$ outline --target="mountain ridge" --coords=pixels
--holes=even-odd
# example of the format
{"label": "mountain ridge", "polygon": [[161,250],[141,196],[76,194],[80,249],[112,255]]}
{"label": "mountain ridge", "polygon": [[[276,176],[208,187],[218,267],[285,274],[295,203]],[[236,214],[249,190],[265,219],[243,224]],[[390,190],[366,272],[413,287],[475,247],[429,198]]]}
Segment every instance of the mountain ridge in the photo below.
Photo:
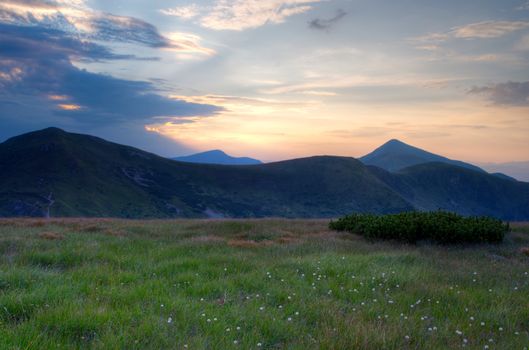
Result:
{"label": "mountain ridge", "polygon": [[354,212],[376,213],[380,214],[414,210],[451,210],[468,215],[490,215],[506,219],[529,219],[529,184],[498,178],[489,174],[444,163],[426,163],[406,168],[394,174],[375,166],[367,166],[352,157],[316,156],[250,166],[185,163],[165,158],[128,146],[116,144],[94,136],[70,133],[52,127],[43,130],[14,137],[0,144],[0,216],[72,216],[142,218],[257,217],[335,217]]}

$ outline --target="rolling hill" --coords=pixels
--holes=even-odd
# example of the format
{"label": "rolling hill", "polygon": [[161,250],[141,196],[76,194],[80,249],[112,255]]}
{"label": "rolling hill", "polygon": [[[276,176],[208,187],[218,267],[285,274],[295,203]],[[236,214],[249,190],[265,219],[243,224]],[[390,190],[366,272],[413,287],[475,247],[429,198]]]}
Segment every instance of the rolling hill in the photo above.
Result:
{"label": "rolling hill", "polygon": [[326,156],[320,156],[256,165],[231,165],[199,164],[170,160],[138,149],[109,142],[93,136],[69,133],[54,127],[11,138],[0,145],[0,216],[69,216],[147,218],[190,217],[334,217],[353,212],[391,213],[416,209],[449,209],[465,214],[485,214],[510,219],[529,219],[529,184],[501,179],[488,174],[447,164],[432,163],[407,168],[399,173],[391,173],[376,167],[366,166],[354,158]]}
{"label": "rolling hill", "polygon": [[248,165],[261,164],[263,163],[259,160],[247,157],[233,157],[227,154],[221,150],[213,150],[186,156],[171,158],[174,160],[185,162],[208,164],[238,165]]}
{"label": "rolling hill", "polygon": [[485,172],[481,168],[465,162],[449,159],[445,157],[428,152],[395,139],[392,139],[370,153],[358,159],[366,165],[373,165],[389,171],[394,172],[414,165],[433,162],[441,162],[466,168],[480,172]]}

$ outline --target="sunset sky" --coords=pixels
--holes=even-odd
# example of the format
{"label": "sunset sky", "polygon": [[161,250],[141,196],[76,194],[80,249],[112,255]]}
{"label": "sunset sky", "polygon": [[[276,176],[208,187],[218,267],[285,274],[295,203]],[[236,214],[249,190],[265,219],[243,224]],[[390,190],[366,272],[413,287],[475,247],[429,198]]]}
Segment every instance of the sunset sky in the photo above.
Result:
{"label": "sunset sky", "polygon": [[474,162],[529,161],[529,2],[522,0],[217,0],[202,1],[154,0],[2,0],[0,4],[0,141],[20,133],[51,126],[92,134],[167,156],[175,156],[217,148],[236,156],[249,156],[268,161],[320,154],[361,156],[393,137],[444,156]]}

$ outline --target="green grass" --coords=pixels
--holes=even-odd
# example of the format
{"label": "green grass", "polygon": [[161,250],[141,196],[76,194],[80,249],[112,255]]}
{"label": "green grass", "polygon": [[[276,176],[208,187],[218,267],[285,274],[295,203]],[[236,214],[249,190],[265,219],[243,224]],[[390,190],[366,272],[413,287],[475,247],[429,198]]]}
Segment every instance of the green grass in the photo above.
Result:
{"label": "green grass", "polygon": [[529,345],[529,257],[522,253],[522,247],[529,247],[529,224],[517,224],[501,245],[460,246],[408,245],[393,243],[370,243],[355,235],[328,231],[328,221],[290,220],[192,221],[56,220],[0,220],[0,349],[186,349],[440,349],[453,348],[478,349],[523,349]]}

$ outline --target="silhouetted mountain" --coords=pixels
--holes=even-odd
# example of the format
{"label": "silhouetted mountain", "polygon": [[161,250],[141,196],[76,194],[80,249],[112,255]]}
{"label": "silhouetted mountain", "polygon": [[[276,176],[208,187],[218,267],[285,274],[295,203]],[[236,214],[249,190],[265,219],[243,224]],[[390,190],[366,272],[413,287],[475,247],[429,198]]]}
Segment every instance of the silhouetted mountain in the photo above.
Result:
{"label": "silhouetted mountain", "polygon": [[403,169],[407,167],[419,164],[433,162],[442,162],[463,167],[477,171],[484,172],[481,168],[464,162],[449,159],[445,157],[431,153],[413,146],[407,144],[395,139],[392,139],[370,153],[358,159],[364,163],[364,164],[377,166],[383,169],[393,172]]}
{"label": "silhouetted mountain", "polygon": [[502,179],[488,174],[442,163],[429,163],[407,168],[398,173],[391,173],[376,167],[367,167],[354,158],[321,156],[251,166],[200,164],[173,161],[138,149],[109,142],[93,136],[68,133],[55,127],[11,138],[0,145],[0,216],[87,216],[140,218],[151,217],[333,217],[354,212],[389,213],[418,209],[423,210],[446,209],[465,214],[486,214],[508,219],[529,219],[529,184]]}
{"label": "silhouetted mountain", "polygon": [[0,145],[0,216],[43,216],[49,210],[51,216],[154,217],[258,217],[271,216],[294,217],[332,217],[355,211],[370,212],[395,212],[412,209],[408,203],[377,179],[358,161],[352,158],[316,157],[251,166],[197,164],[173,161],[131,147],[115,144],[96,137],[70,133],[53,128],[13,137]]}
{"label": "silhouetted mountain", "polygon": [[263,163],[259,160],[247,157],[233,157],[227,154],[221,150],[213,150],[186,156],[171,158],[174,160],[178,161],[195,163],[210,164],[237,165],[248,165],[261,164]]}

